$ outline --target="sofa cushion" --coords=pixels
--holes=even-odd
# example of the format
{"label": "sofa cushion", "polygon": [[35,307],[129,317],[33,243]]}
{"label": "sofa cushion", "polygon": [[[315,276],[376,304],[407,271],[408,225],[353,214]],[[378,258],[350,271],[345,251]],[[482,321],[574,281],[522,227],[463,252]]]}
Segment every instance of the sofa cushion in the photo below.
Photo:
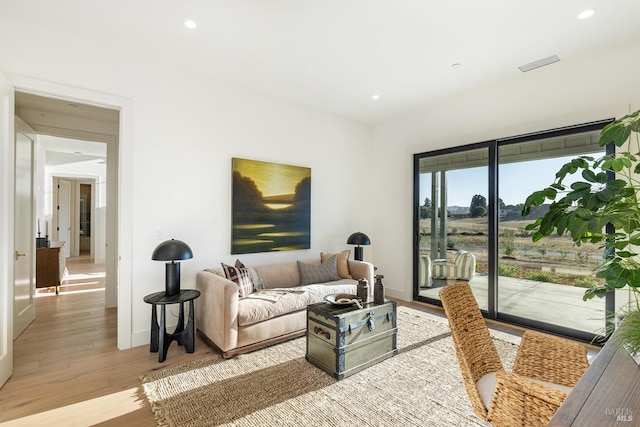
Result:
{"label": "sofa cushion", "polygon": [[249,270],[245,267],[237,267],[238,263],[236,263],[236,266],[231,266],[221,262],[222,269],[224,273],[226,278],[234,282],[238,285],[239,298],[242,298],[250,294],[254,291],[254,287]]}
{"label": "sofa cushion", "polygon": [[[337,253],[337,269],[339,277],[343,279],[351,279],[353,278],[349,271],[348,265],[348,261],[350,253],[349,249]],[[329,253],[325,253],[321,252],[321,262],[324,262],[330,258],[333,254]]]}
{"label": "sofa cushion", "polygon": [[356,294],[356,281],[347,279],[340,280],[321,284],[315,284],[294,288],[290,288],[292,292],[283,294],[279,300],[275,301],[270,301],[261,299],[245,298],[239,301],[238,306],[238,326],[245,326],[253,324],[289,313],[306,309],[306,305],[323,301],[326,296],[337,293],[345,293]]}
{"label": "sofa cushion", "polygon": [[317,283],[322,283],[341,279],[339,278],[337,270],[337,255],[333,255],[319,265],[307,264],[297,260],[297,262],[300,278],[300,284],[305,285]]}

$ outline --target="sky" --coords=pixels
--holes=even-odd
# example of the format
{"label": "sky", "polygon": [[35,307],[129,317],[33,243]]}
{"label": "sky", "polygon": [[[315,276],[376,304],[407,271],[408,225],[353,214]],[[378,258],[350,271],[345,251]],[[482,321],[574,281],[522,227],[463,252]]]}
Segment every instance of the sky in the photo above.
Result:
{"label": "sky", "polygon": [[[500,165],[499,174],[499,196],[506,205],[514,205],[525,202],[527,196],[536,191],[541,190],[553,183],[556,173],[561,166],[576,156],[573,156],[558,158],[553,158],[526,162],[522,162]],[[448,188],[448,206],[469,206],[473,195],[480,194],[488,199],[488,167],[476,167],[478,168],[460,169],[447,172]],[[423,203],[425,197],[431,198],[431,173],[420,175],[420,202]],[[564,183],[570,183],[574,180],[568,179]]]}
{"label": "sky", "polygon": [[263,197],[292,194],[295,193],[295,187],[303,178],[311,176],[311,170],[310,168],[244,159],[236,158],[232,158],[232,167],[234,171],[238,171],[241,175],[251,178],[262,193]]}

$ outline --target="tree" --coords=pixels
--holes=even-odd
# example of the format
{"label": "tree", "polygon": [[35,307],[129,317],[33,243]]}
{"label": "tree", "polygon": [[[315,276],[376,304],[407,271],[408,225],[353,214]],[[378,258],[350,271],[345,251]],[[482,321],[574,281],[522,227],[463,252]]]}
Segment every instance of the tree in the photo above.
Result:
{"label": "tree", "polygon": [[431,200],[427,196],[424,201],[424,205],[423,205],[419,207],[420,219],[426,219],[431,217]]}
{"label": "tree", "polygon": [[487,201],[485,197],[481,195],[474,195],[472,198],[471,203],[469,208],[469,212],[471,217],[480,217],[486,215],[487,209]]}
{"label": "tree", "polygon": [[254,181],[250,178],[242,175],[237,171],[233,171],[233,177],[232,181],[233,189],[233,197],[232,202],[234,212],[264,212],[270,210],[264,205],[262,192],[258,188]]}
{"label": "tree", "polygon": [[311,177],[305,177],[297,184],[295,188],[294,199],[294,203],[292,209],[295,210],[306,212],[310,211],[311,201]]}

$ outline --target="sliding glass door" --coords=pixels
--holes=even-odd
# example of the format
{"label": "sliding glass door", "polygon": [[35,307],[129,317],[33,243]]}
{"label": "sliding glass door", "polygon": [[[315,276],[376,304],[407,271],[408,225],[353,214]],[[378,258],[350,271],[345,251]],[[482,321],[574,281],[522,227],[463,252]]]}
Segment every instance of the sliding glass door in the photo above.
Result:
{"label": "sliding glass door", "polygon": [[[498,287],[497,312],[504,318],[511,318],[534,324],[545,329],[578,331],[571,333],[579,336],[602,332],[605,318],[605,299],[597,298],[585,302],[581,299],[586,288],[602,284],[594,275],[594,270],[602,259],[602,251],[597,245],[583,244],[577,248],[569,237],[553,235],[538,242],[532,242],[531,233],[525,227],[548,211],[548,204],[539,207],[526,217],[521,216],[522,204],[528,195],[553,183],[558,170],[577,155],[592,155],[598,157],[604,154],[604,150],[597,145],[599,131],[568,135],[561,135],[521,142],[515,141],[499,147],[499,170],[498,191],[500,203],[498,239]],[[576,177],[570,177],[564,183],[568,185],[575,181]]]}
{"label": "sliding glass door", "polygon": [[[598,145],[600,130],[609,120],[578,126],[415,155],[414,160],[415,177],[414,194],[416,212],[414,222],[414,296],[416,300],[439,304],[438,292],[442,287],[460,280],[468,280],[480,307],[488,317],[588,340],[602,332],[605,325],[605,299],[581,300],[585,288],[600,284],[593,272],[602,258],[602,250],[594,245],[575,246],[567,236],[556,236],[534,243],[526,226],[544,214],[549,205],[543,205],[526,217],[521,216],[522,205],[529,194],[552,184],[556,173],[563,164],[580,155],[601,156],[605,150]],[[609,295],[609,306],[613,306],[613,295]]]}
{"label": "sliding glass door", "polygon": [[[420,159],[418,163],[418,197],[420,201],[418,208],[418,274],[419,278],[418,295],[424,299],[439,301],[438,292],[448,281],[466,278],[472,281],[474,293],[482,309],[488,309],[487,265],[488,245],[488,149],[484,147],[462,152],[447,153]],[[458,255],[464,251],[464,259]]]}

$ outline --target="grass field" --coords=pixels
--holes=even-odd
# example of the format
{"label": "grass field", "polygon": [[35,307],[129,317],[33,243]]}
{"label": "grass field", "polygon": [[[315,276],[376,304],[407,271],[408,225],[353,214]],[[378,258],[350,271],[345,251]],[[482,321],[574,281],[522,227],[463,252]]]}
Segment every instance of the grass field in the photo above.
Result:
{"label": "grass field", "polygon": [[[524,229],[532,221],[524,220],[500,221],[498,242],[500,258],[499,263],[499,275],[514,277],[539,279],[543,281],[582,287],[590,287],[603,282],[594,276],[594,270],[600,263],[602,250],[594,244],[584,244],[579,247],[575,246],[569,237],[553,235],[534,243],[529,232]],[[488,226],[487,217],[482,218],[448,218],[447,235],[447,246],[451,254],[457,249],[463,249],[474,253],[477,261],[476,272],[487,273]],[[430,230],[430,220],[420,220],[421,238],[421,252],[429,254],[431,241]]]}

